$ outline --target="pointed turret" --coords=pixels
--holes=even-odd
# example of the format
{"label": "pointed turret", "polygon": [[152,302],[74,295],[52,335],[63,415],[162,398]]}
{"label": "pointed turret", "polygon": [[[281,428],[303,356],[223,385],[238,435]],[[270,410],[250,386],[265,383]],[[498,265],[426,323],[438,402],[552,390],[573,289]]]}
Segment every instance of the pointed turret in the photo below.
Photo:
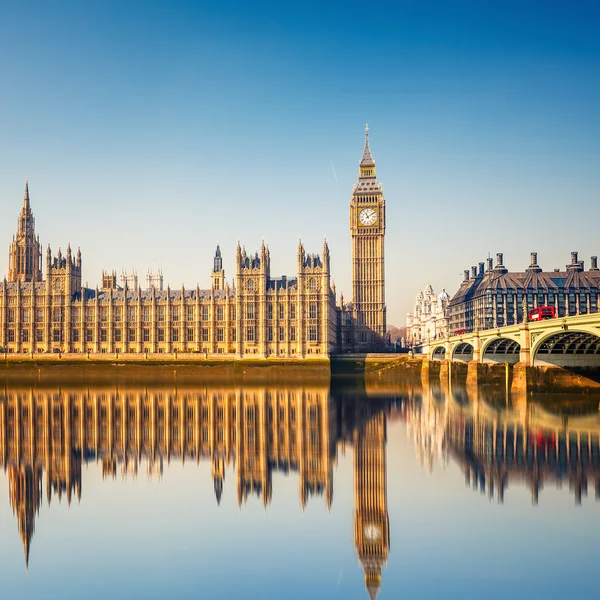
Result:
{"label": "pointed turret", "polygon": [[17,231],[9,248],[9,259],[8,282],[20,282],[41,281],[42,277],[41,262],[41,248],[39,240],[35,233],[35,220],[31,209],[27,178],[26,180],[23,203],[19,214]]}
{"label": "pointed turret", "polygon": [[375,162],[371,153],[369,142],[369,128],[367,123],[365,130],[365,142],[363,154],[360,163],[360,177],[375,177]]}
{"label": "pointed turret", "polygon": [[213,268],[214,272],[218,272],[222,270],[222,258],[221,254],[220,247],[221,246],[217,245],[214,260],[214,266]]}
{"label": "pointed turret", "polygon": [[28,211],[30,210],[30,202],[28,184],[28,179],[26,176],[26,180],[24,194],[24,201],[23,205],[25,210]]}
{"label": "pointed turret", "polygon": [[213,269],[211,276],[212,282],[212,286],[213,290],[223,290],[225,286],[225,278],[220,247],[218,244],[217,246],[214,258]]}

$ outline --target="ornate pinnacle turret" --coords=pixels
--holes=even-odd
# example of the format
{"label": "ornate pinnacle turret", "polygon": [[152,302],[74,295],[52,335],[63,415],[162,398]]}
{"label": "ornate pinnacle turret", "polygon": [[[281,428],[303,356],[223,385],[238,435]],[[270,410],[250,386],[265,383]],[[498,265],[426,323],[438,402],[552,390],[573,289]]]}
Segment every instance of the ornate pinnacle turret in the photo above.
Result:
{"label": "ornate pinnacle turret", "polygon": [[222,258],[221,254],[220,247],[218,244],[217,246],[214,259],[214,266],[213,271],[216,272],[220,272],[222,269]]}
{"label": "ornate pinnacle turret", "polygon": [[369,141],[369,128],[367,123],[365,130],[365,144],[362,158],[360,162],[360,167],[362,168],[371,167],[375,167],[375,162],[373,158],[370,150]]}
{"label": "ornate pinnacle turret", "polygon": [[30,210],[30,202],[28,186],[28,179],[26,176],[26,181],[24,193],[24,207],[26,210]]}

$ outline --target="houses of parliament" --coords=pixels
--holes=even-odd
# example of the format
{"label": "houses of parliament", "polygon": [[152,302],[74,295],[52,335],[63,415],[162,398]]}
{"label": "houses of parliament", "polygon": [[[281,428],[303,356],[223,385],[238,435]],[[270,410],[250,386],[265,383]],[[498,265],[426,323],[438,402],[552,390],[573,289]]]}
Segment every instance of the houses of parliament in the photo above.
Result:
{"label": "houses of parliament", "polygon": [[205,356],[247,358],[311,359],[338,353],[384,350],[386,346],[385,274],[384,267],[385,203],[381,184],[377,181],[375,162],[371,153],[367,127],[363,154],[359,164],[359,177],[350,201],[350,229],[352,240],[352,302],[337,301],[331,277],[330,250],[325,240],[320,254],[308,253],[300,241],[297,251],[297,272],[295,277],[271,277],[270,252],[264,242],[254,255],[238,244],[235,257],[236,270],[234,283],[226,281],[220,247],[216,248],[211,275],[211,286],[207,289],[163,289],[162,278],[149,280],[148,289],[142,289],[135,277],[123,277],[118,284],[115,270],[102,273],[102,286],[92,289],[82,285],[82,255],[68,244],[64,253],[60,250],[54,255],[49,244],[43,260],[42,246],[36,231],[27,182],[17,231],[10,246],[8,276],[0,285],[0,352],[32,355],[38,353],[72,353],[145,354],[201,353]]}

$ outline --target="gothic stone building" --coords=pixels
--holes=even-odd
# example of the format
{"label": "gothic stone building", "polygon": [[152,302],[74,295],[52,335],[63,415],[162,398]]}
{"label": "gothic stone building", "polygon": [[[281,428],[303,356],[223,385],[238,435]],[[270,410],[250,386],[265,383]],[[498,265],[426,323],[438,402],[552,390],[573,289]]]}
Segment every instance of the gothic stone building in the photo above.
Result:
{"label": "gothic stone building", "polygon": [[297,249],[297,276],[273,278],[270,271],[270,251],[263,243],[258,253],[250,254],[237,243],[235,280],[232,286],[225,279],[220,248],[216,251],[209,289],[159,289],[154,284],[144,291],[140,287],[118,286],[115,272],[103,273],[101,289],[82,287],[82,260],[79,248],[74,256],[70,246],[54,255],[48,245],[45,261],[45,280],[42,275],[42,254],[31,207],[27,183],[17,233],[10,247],[8,277],[0,285],[0,351],[7,353],[202,353],[206,355],[227,355],[243,358],[255,357],[308,358],[328,355],[337,351],[366,351],[383,348],[385,343],[384,239],[385,227],[385,206],[381,185],[375,178],[375,164],[370,150],[367,129],[364,151],[359,168],[359,178],[350,203],[350,225],[352,241],[353,302],[337,305],[331,276],[329,247],[325,241],[321,254],[308,254],[300,241]]}

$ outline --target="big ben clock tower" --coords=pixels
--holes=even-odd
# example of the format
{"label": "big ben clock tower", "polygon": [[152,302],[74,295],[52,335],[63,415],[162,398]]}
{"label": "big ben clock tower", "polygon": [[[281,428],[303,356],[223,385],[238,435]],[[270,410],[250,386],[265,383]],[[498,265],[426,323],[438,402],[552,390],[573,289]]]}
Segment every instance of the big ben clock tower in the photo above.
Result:
{"label": "big ben clock tower", "polygon": [[354,350],[361,352],[385,348],[386,335],[385,278],[384,255],[385,215],[385,203],[381,184],[377,181],[375,163],[370,150],[369,141],[369,129],[367,125],[364,151],[359,167],[359,180],[354,188],[350,208],[350,226],[352,238],[352,266],[354,334]]}

